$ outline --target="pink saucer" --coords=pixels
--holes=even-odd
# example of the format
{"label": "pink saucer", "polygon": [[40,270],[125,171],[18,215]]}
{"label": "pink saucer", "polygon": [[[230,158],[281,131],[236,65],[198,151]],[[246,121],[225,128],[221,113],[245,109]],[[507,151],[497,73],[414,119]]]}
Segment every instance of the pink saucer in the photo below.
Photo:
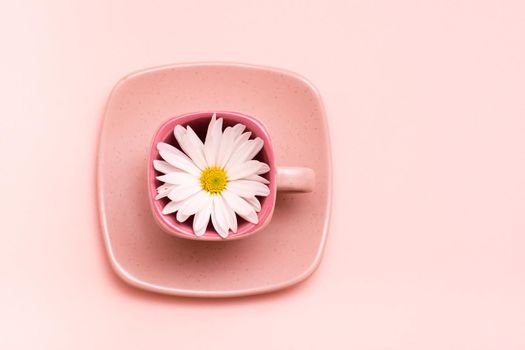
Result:
{"label": "pink saucer", "polygon": [[[329,140],[325,113],[320,96],[310,83],[293,73],[263,67],[235,64],[207,63],[168,66],[146,70],[126,76],[114,88],[108,101],[100,137],[98,171],[98,197],[100,218],[106,249],[112,266],[118,275],[131,285],[159,293],[200,297],[228,297],[263,293],[287,287],[306,279],[319,264],[327,234],[331,197],[331,166]],[[259,233],[241,240],[221,242],[209,242],[183,239],[169,235],[161,230],[156,223],[149,207],[146,164],[153,135],[162,122],[172,116],[200,110],[230,110],[255,116],[265,124],[272,138],[277,165],[307,166],[315,170],[317,180],[314,192],[305,194],[278,194],[272,221]]]}

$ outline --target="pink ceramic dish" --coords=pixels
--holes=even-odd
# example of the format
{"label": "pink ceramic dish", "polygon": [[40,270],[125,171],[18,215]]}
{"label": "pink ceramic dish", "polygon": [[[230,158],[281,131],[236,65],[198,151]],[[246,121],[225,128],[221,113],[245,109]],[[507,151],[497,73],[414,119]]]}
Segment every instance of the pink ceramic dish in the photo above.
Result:
{"label": "pink ceramic dish", "polygon": [[[150,150],[150,156],[148,162],[148,177],[149,199],[154,217],[161,228],[168,233],[184,238],[212,241],[232,240],[246,237],[263,229],[270,221],[274,210],[276,198],[276,167],[273,147],[268,133],[262,124],[254,118],[240,113],[220,111],[190,113],[171,118],[164,122],[155,134]],[[204,235],[199,237],[194,234],[190,219],[183,223],[178,222],[173,214],[166,215],[162,214],[162,210],[169,200],[165,198],[161,200],[155,200],[156,188],[162,183],[155,178],[160,174],[153,168],[153,160],[162,159],[156,147],[159,142],[165,142],[171,144],[176,143],[173,132],[176,125],[191,126],[203,138],[208,123],[215,112],[218,118],[224,118],[224,126],[232,126],[238,123],[243,123],[252,134],[252,138],[259,137],[264,141],[264,146],[257,158],[270,166],[270,172],[264,175],[269,181],[270,194],[266,197],[260,197],[261,209],[258,214],[259,222],[255,225],[239,218],[239,226],[236,233],[232,233],[226,238],[221,238],[210,225]]]}
{"label": "pink ceramic dish", "polygon": [[[124,281],[136,287],[165,294],[201,297],[228,297],[263,293],[287,287],[304,280],[313,272],[320,262],[327,235],[331,200],[331,159],[326,117],[320,96],[310,83],[298,75],[277,69],[240,64],[206,63],[167,66],[142,71],[126,76],[114,88],[107,103],[100,136],[97,177],[98,206],[104,243],[111,266]],[[279,193],[276,198],[276,209],[269,224],[258,233],[245,239],[223,242],[211,242],[183,239],[166,234],[156,223],[149,207],[146,164],[148,160],[152,135],[168,117],[198,111],[228,110],[254,116],[265,126],[272,138],[276,164],[294,164],[312,168],[316,174],[314,191],[306,194]]]}

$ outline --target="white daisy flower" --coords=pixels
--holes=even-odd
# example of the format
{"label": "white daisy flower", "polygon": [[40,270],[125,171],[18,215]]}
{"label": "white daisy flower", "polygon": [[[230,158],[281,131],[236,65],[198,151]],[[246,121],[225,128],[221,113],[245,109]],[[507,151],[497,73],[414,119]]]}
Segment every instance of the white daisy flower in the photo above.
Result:
{"label": "white daisy flower", "polygon": [[249,222],[256,224],[261,206],[257,196],[268,196],[270,192],[268,185],[269,181],[260,175],[268,172],[270,168],[267,164],[253,159],[264,146],[264,141],[258,137],[250,140],[251,132],[244,132],[245,126],[239,123],[232,127],[226,127],[223,132],[223,120],[214,114],[209,124],[204,143],[197,135],[190,126],[186,128],[180,125],[175,126],[174,135],[182,150],[161,141],[156,146],[163,160],[154,160],[154,168],[164,175],[156,177],[163,184],[157,188],[157,200],[166,197],[170,200],[161,213],[165,215],[174,214],[178,222],[183,222],[193,215],[193,231],[198,236],[202,236],[205,232],[210,219],[216,232],[223,238],[228,237],[230,229],[234,234],[237,230],[237,215]]}

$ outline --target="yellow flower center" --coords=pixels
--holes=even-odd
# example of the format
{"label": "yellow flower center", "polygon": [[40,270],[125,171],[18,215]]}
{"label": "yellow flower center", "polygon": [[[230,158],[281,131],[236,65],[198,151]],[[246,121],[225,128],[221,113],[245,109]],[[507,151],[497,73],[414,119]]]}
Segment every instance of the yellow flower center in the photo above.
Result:
{"label": "yellow flower center", "polygon": [[202,189],[212,194],[218,194],[222,192],[225,188],[227,184],[227,176],[226,172],[223,168],[219,167],[206,167],[202,172],[199,180],[201,185]]}

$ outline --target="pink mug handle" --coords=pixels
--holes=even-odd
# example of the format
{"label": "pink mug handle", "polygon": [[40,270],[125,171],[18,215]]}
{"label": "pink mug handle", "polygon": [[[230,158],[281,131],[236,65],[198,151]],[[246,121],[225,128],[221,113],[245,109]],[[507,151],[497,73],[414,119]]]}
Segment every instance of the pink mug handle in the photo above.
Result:
{"label": "pink mug handle", "polygon": [[312,192],[314,188],[315,184],[315,174],[313,170],[309,168],[303,167],[277,167],[277,192],[294,192],[303,193]]}

